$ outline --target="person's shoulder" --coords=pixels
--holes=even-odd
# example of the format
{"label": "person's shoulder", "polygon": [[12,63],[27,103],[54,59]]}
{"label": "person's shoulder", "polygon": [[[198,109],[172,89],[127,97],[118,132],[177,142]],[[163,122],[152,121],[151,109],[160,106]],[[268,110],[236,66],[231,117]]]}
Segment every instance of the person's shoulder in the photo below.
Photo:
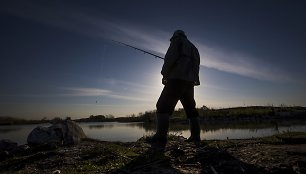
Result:
{"label": "person's shoulder", "polygon": [[189,41],[191,40],[186,39],[188,43],[189,44],[195,49],[197,50],[197,47],[192,43],[194,42]]}

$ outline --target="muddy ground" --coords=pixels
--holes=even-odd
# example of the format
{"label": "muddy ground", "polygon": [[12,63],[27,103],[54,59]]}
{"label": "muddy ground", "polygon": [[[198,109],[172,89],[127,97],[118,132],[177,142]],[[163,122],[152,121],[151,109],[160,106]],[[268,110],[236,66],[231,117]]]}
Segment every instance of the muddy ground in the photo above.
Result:
{"label": "muddy ground", "polygon": [[185,138],[178,136],[170,136],[168,142],[165,146],[158,144],[152,145],[145,142],[145,138],[142,138],[136,142],[127,143],[113,142],[106,142],[89,139],[83,140],[80,144],[66,147],[61,147],[47,146],[31,148],[25,151],[10,155],[6,157],[2,157],[0,163],[0,173],[70,173],[84,173],[88,174],[101,173],[121,173],[125,174],[132,173],[204,173],[212,174],[238,173],[306,173],[306,133],[287,133],[280,135],[256,139],[238,140],[204,140],[198,144],[184,142]]}

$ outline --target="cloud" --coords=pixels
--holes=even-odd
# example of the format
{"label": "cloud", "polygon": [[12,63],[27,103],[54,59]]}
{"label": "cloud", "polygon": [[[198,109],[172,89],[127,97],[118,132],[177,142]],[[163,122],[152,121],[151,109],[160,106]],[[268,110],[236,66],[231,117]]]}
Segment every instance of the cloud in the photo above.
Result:
{"label": "cloud", "polygon": [[90,88],[60,88],[66,91],[68,93],[62,94],[60,95],[67,96],[101,96],[108,95],[112,92],[109,90],[104,89]]}
{"label": "cloud", "polygon": [[74,87],[70,88],[60,88],[66,92],[59,95],[62,96],[70,96],[85,97],[96,96],[94,97],[100,96],[109,97],[109,98],[125,100],[135,101],[150,102],[152,101],[150,99],[132,96],[126,95],[122,95],[118,93],[111,91],[112,90],[93,88],[83,88]]}
{"label": "cloud", "polygon": [[169,33],[156,29],[146,28],[131,24],[111,18],[106,19],[102,14],[98,15],[89,9],[62,3],[49,2],[49,4],[41,4],[28,1],[17,1],[12,0],[4,5],[0,5],[0,12],[5,13],[23,18],[36,21],[40,23],[76,32],[80,34],[95,38],[123,41],[130,44],[134,44],[143,48],[149,48],[148,50],[164,55],[169,43],[169,39],[163,39],[169,37]]}
{"label": "cloud", "polygon": [[207,67],[216,69],[220,71],[228,72],[236,74],[243,76],[261,80],[276,81],[291,81],[290,76],[279,68],[278,68],[276,64],[272,64],[266,61],[266,62],[248,55],[236,52],[231,52],[216,48],[212,48],[202,44],[198,43],[198,47],[200,51],[201,57],[201,65]]}
{"label": "cloud", "polygon": [[[135,89],[135,92],[130,92],[123,94],[120,93],[112,90],[96,88],[92,88],[72,87],[61,87],[56,89],[59,90],[55,93],[45,93],[35,94],[31,93],[25,94],[1,94],[0,92],[0,96],[5,97],[26,97],[37,98],[64,97],[105,97],[115,99],[126,100],[130,101],[151,102],[155,102],[155,100],[151,97],[147,97],[149,94],[150,96],[154,96],[157,94],[153,94],[150,89],[155,89],[152,87],[147,87],[143,85],[129,82],[121,81],[113,79],[113,83],[119,83],[124,84],[127,86],[134,86],[131,88]],[[146,97],[137,97],[140,95],[145,95]],[[150,91],[151,92],[146,92],[146,91]],[[135,94],[136,92],[137,96]]]}
{"label": "cloud", "polygon": [[[160,93],[160,87],[156,86],[156,83],[153,79],[152,81],[150,77],[150,81],[153,84],[149,85],[142,83],[137,83],[129,81],[120,80],[112,78],[107,78],[102,80],[103,82],[114,86],[124,86],[126,88],[133,89],[139,93],[139,92],[144,93],[154,93],[154,95],[156,91],[159,91]],[[157,80],[160,82],[160,79]]]}
{"label": "cloud", "polygon": [[133,101],[137,101],[148,102],[152,102],[151,100],[143,97],[142,98],[140,97],[127,96],[115,94],[107,94],[109,95],[105,95],[105,96],[116,99],[128,100]]}
{"label": "cloud", "polygon": [[[208,46],[201,43],[195,43],[195,44],[199,50],[201,57],[201,66],[216,69],[220,71],[227,72],[243,76],[261,80],[274,81],[292,81],[292,79],[287,73],[282,71],[277,65],[277,64],[264,61],[258,58],[255,58],[249,55],[233,51],[227,51],[221,48],[213,48]],[[125,28],[122,33],[125,35],[125,41],[123,38],[123,42],[131,43],[135,46],[147,50],[153,50],[160,55],[164,55],[169,45],[168,39],[171,33],[161,32],[155,32],[148,30],[140,30],[140,27],[138,28],[121,27]]]}
{"label": "cloud", "polygon": [[133,96],[134,97],[124,96],[123,96],[118,93],[113,95],[109,95],[110,97],[120,99],[134,99],[137,101],[139,101],[156,102],[157,98],[162,90],[163,85],[156,85],[159,81],[160,83],[160,78],[158,75],[158,82],[155,81],[154,78],[148,78],[151,80],[147,81],[152,84],[145,84],[144,80],[143,83],[139,83],[128,81],[111,78],[106,78],[101,80],[104,84],[108,84],[109,85],[118,87],[119,86],[123,88],[124,89],[120,91],[125,93]]}
{"label": "cloud", "polygon": [[123,24],[117,28],[121,31],[119,35],[113,36],[114,41],[115,40],[119,40],[133,45],[150,51],[156,53],[160,54],[162,57],[165,54],[170,43],[168,38],[170,37],[171,33],[165,32],[157,29],[147,28],[135,25],[132,26],[128,24]]}
{"label": "cloud", "polygon": [[[267,61],[263,61],[262,59],[253,57],[244,53],[237,52],[233,51],[228,51],[221,48],[216,48],[210,47],[201,43],[195,43],[195,44],[199,50],[201,57],[201,66],[216,69],[220,71],[236,74],[241,76],[248,77],[260,80],[275,81],[293,81],[292,77],[287,73],[277,66],[275,62],[271,63]],[[163,56],[166,52],[169,45],[169,36],[171,36],[171,33],[164,32],[159,30],[155,31],[152,29],[145,29],[139,26],[123,25],[119,27],[121,31],[114,39],[119,39],[120,41],[128,43],[136,47],[151,51]]]}
{"label": "cloud", "polygon": [[12,0],[7,2],[1,2],[5,4],[0,4],[0,12],[1,12],[27,19],[36,21],[40,23],[52,26],[61,28],[94,37],[104,36],[104,35],[115,27],[112,23],[105,20],[100,16],[93,15],[89,9],[84,8],[80,6],[76,6],[71,4],[66,4],[62,2],[55,2],[51,1],[47,2],[42,2],[20,1]]}
{"label": "cloud", "polygon": [[[116,19],[110,19],[106,20],[103,14],[92,11],[83,7],[69,4],[54,2],[50,1],[47,5],[42,3],[27,1],[16,1],[12,0],[4,4],[0,5],[0,12],[2,12],[17,16],[49,25],[73,31],[93,38],[110,39],[121,41],[132,45],[161,55],[162,57],[164,55],[169,45],[169,38],[172,33],[166,32],[160,29],[149,27],[145,27],[140,25],[127,23]],[[198,46],[201,56],[201,66],[212,68],[222,71],[237,74],[243,76],[262,80],[275,81],[291,81],[292,79],[288,74],[284,72],[275,65],[268,62],[260,61],[260,60],[244,54],[226,51],[220,48],[213,48],[199,42],[195,44]]]}

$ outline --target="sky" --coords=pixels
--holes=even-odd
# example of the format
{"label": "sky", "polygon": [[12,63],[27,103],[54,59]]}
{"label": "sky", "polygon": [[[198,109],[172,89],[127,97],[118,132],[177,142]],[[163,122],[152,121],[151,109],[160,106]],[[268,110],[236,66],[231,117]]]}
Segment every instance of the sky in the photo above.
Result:
{"label": "sky", "polygon": [[[192,0],[188,1],[178,0],[156,0],[152,1],[130,0],[123,1],[75,0],[1,0],[0,5],[0,83],[0,116],[10,116],[28,119],[37,119],[59,117],[67,117],[78,118],[101,114],[105,115],[126,116],[155,109],[156,102],[163,88],[160,71],[164,61],[117,43],[111,40],[120,41],[156,54],[160,56],[164,56],[170,44],[169,40],[175,30],[179,29],[184,30],[188,38],[198,48],[201,57],[200,76],[201,85],[195,88],[195,99],[198,107],[225,108],[229,107],[258,105],[263,106],[306,106],[306,1],[298,0],[222,0]],[[180,103],[176,107],[182,107]]]}

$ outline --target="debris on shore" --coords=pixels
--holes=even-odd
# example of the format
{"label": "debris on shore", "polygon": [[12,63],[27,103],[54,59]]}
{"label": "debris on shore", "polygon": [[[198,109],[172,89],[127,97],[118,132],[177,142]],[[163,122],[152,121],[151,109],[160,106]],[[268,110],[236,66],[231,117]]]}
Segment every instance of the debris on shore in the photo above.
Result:
{"label": "debris on shore", "polygon": [[[85,139],[78,144],[68,146],[50,147],[44,146],[27,148],[25,150],[10,154],[0,159],[0,173],[72,173],[120,173],[124,174],[133,173],[206,173],[210,174],[231,173],[306,173],[306,133],[288,133],[262,138],[238,140],[204,140],[197,144],[184,142],[185,138],[178,136],[169,136],[169,142],[164,146],[147,144],[144,137],[135,142],[126,143],[116,142],[108,142],[89,139]],[[0,155],[4,154],[3,150]]]}

